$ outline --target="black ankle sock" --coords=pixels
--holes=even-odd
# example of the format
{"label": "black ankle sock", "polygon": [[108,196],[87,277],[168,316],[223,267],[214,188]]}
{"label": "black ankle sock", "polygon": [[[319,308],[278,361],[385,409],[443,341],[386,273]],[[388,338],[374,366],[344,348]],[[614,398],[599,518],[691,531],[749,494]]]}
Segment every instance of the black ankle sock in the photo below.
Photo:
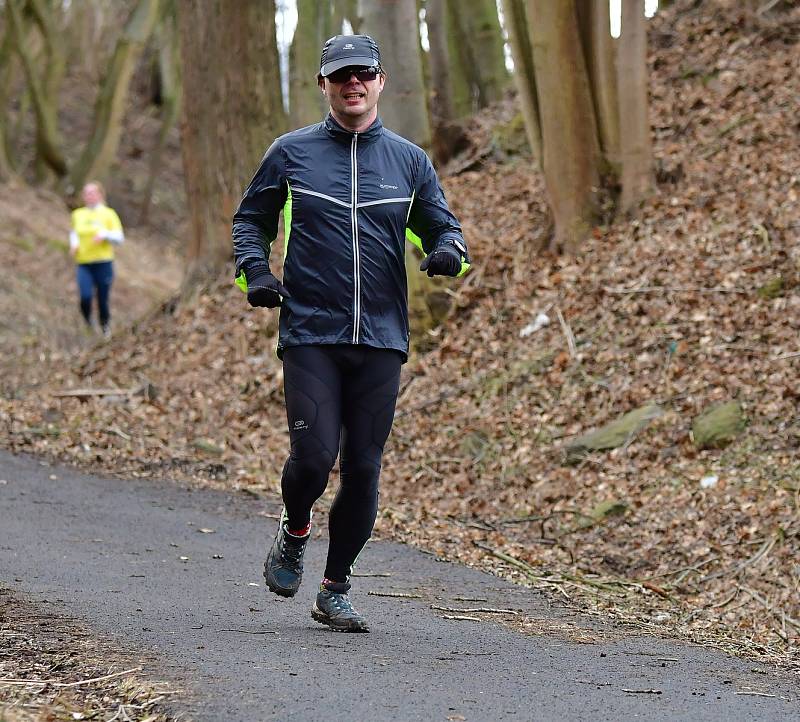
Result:
{"label": "black ankle sock", "polygon": [[351,588],[351,584],[348,582],[336,582],[327,578],[323,578],[321,585],[322,588],[335,593],[346,594]]}

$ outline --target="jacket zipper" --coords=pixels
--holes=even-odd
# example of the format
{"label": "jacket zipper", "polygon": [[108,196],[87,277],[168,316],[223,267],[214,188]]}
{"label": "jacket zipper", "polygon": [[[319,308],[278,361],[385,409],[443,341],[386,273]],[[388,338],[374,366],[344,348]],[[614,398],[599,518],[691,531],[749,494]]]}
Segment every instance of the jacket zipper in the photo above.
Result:
{"label": "jacket zipper", "polygon": [[352,343],[355,344],[359,343],[361,306],[360,271],[360,259],[357,216],[358,182],[357,153],[357,143],[358,133],[355,132],[351,144],[351,181],[352,203],[351,214],[354,268],[354,310],[355,314]]}

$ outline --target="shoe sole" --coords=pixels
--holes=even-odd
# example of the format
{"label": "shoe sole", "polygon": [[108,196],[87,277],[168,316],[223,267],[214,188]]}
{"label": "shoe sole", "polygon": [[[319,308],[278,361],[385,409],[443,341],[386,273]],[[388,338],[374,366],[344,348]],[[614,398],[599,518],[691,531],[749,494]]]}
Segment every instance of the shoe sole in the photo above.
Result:
{"label": "shoe sole", "polygon": [[358,622],[351,621],[349,622],[337,622],[320,610],[315,604],[311,611],[311,615],[314,620],[327,626],[334,631],[338,632],[363,633],[369,633],[370,629],[366,621]]}

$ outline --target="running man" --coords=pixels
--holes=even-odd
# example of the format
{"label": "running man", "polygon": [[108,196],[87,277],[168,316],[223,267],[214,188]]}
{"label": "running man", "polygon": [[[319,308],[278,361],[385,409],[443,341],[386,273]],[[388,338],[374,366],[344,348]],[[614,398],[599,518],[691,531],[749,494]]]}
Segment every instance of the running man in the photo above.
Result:
{"label": "running man", "polygon": [[97,297],[98,313],[101,332],[105,338],[110,338],[110,292],[114,275],[113,266],[114,246],[124,242],[124,235],[120,219],[114,210],[105,205],[105,194],[102,185],[97,182],[90,182],[83,187],[82,196],[85,206],[74,210],[71,215],[70,252],[75,261],[81,313],[88,327],[93,330],[92,312],[93,298]]}
{"label": "running man", "polygon": [[[267,151],[233,218],[233,239],[237,279],[252,307],[280,307],[278,353],[283,362],[285,396],[291,448],[282,476],[283,515],[265,564],[264,576],[270,591],[285,597],[295,596],[301,581],[304,551],[310,535],[312,505],[323,493],[338,454],[340,459],[340,486],[330,510],[328,561],[312,612],[314,619],[338,631],[369,632],[367,620],[354,609],[348,596],[352,566],[371,535],[377,511],[379,475],[384,444],[392,426],[402,364],[408,359],[409,339],[406,274],[404,260],[406,231],[427,255],[419,268],[430,275],[456,276],[468,267],[469,258],[459,223],[449,209],[431,162],[421,149],[382,126],[376,107],[386,80],[376,42],[364,34],[329,38],[322,50],[318,84],[331,107],[324,121],[279,137]],[[267,261],[283,209],[286,240],[282,285],[273,274]]]}

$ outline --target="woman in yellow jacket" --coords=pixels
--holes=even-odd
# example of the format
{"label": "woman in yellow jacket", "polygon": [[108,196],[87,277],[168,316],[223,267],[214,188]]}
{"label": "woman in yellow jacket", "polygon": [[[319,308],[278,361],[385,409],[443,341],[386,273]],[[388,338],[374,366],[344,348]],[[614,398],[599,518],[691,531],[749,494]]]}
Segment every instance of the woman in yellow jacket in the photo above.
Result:
{"label": "woman in yellow jacket", "polygon": [[119,218],[114,210],[105,205],[104,190],[99,182],[90,182],[81,190],[85,206],[74,210],[71,217],[72,227],[70,234],[70,252],[75,260],[81,312],[88,326],[92,329],[92,303],[96,292],[100,325],[104,337],[110,337],[110,321],[109,296],[114,274],[113,269],[114,247],[124,241],[123,229]]}

